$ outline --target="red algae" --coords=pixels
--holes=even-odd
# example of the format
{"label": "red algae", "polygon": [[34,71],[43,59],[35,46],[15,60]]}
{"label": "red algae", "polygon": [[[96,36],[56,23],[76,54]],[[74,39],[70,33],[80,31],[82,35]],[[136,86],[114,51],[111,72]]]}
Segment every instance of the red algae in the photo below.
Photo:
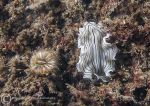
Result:
{"label": "red algae", "polygon": [[[73,0],[8,0],[1,0],[0,3],[0,66],[0,105],[31,106],[29,105],[38,106],[36,105],[45,106],[104,106],[102,105],[109,106],[149,106],[150,104],[150,37],[150,2],[147,0]],[[116,71],[111,78],[110,82],[104,83],[101,81],[95,81],[91,82],[88,80],[82,80],[83,75],[77,72],[76,65],[79,59],[79,49],[77,49],[77,42],[79,29],[85,21],[93,21],[97,23],[101,21],[108,32],[112,34],[112,41],[116,44],[120,51],[116,54]],[[58,51],[58,59],[59,65],[56,65],[58,68],[57,72],[49,71],[53,73],[45,76],[36,75],[31,72],[30,61],[35,52],[35,51],[49,49],[54,51]],[[6,96],[9,99],[4,100]]]}

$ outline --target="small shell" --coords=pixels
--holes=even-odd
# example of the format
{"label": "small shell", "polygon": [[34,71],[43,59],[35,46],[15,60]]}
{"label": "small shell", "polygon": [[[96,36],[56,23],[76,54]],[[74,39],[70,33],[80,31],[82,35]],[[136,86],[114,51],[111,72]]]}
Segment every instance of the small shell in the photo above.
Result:
{"label": "small shell", "polygon": [[102,24],[97,24],[94,22],[85,22],[83,26],[83,28],[79,28],[78,46],[79,49],[80,47],[80,52],[79,61],[77,64],[77,68],[79,72],[83,72],[84,74],[83,78],[93,79],[92,76],[95,75],[99,80],[99,78],[103,80],[104,82],[106,79],[105,75],[106,76],[110,76],[110,72],[114,71],[115,69],[114,64],[115,57],[118,50],[116,46],[112,44],[106,42],[106,40],[110,35],[111,34],[107,34],[103,28]]}

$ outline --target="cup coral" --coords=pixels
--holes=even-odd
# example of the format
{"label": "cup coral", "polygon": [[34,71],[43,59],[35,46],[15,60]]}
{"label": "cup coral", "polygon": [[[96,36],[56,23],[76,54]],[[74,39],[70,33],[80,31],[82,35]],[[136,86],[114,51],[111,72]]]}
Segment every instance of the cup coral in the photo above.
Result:
{"label": "cup coral", "polygon": [[30,68],[33,73],[41,75],[47,75],[51,74],[54,75],[58,68],[58,56],[56,52],[52,50],[41,50],[39,51],[34,53],[32,57],[31,56],[30,64]]}
{"label": "cup coral", "polygon": [[23,75],[25,68],[26,70],[28,66],[26,61],[23,56],[17,55],[13,57],[12,57],[8,63],[8,65],[12,71],[12,73],[16,74],[18,76]]}

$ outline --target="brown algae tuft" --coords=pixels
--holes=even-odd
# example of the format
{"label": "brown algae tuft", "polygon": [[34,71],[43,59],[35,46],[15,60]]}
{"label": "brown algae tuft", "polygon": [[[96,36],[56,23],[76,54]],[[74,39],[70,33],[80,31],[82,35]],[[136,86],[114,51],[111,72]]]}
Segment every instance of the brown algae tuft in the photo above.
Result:
{"label": "brown algae tuft", "polygon": [[3,71],[5,66],[5,58],[1,56],[0,57],[0,74],[4,72]]}
{"label": "brown algae tuft", "polygon": [[56,52],[52,50],[40,50],[37,52],[35,52],[31,58],[30,63],[30,68],[33,73],[41,75],[47,75],[52,74],[53,76],[58,69],[58,56]]}

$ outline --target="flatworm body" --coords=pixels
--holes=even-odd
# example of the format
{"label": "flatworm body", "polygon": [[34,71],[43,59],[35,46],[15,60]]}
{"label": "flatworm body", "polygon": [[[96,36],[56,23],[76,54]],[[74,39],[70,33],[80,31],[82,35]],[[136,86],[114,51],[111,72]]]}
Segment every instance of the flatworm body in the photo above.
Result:
{"label": "flatworm body", "polygon": [[80,53],[79,60],[77,64],[77,68],[79,72],[83,72],[84,74],[83,78],[91,79],[92,80],[94,75],[96,78],[101,79],[104,81],[106,81],[106,77],[109,76],[110,76],[110,72],[113,72],[115,69],[115,64],[114,62],[116,54],[118,50],[116,46],[110,43],[107,43],[106,40],[110,35],[102,28],[102,24],[97,24],[94,22],[85,22],[83,26],[83,28],[79,28],[78,46],[79,49],[80,47]]}

